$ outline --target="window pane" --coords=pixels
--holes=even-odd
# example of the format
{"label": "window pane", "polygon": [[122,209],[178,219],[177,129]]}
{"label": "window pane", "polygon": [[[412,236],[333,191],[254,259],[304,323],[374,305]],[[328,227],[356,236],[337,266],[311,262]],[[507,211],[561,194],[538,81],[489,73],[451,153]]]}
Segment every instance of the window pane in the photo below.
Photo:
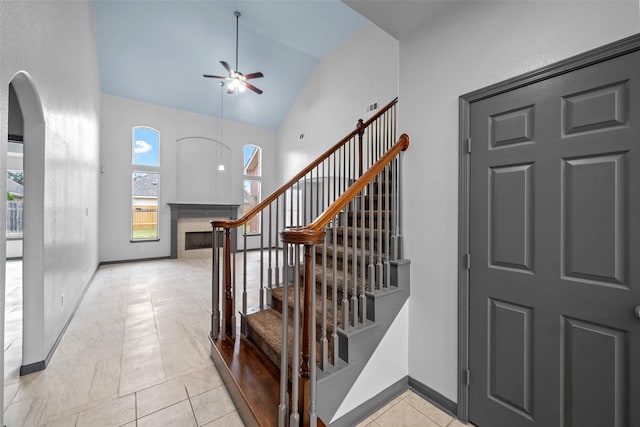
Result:
{"label": "window pane", "polygon": [[157,221],[159,186],[159,173],[137,172],[133,172],[132,177],[132,239],[158,239],[158,225]]}
{"label": "window pane", "polygon": [[23,208],[24,188],[23,171],[8,171],[7,178],[6,225],[6,230],[7,238],[21,238],[23,235]]}
{"label": "window pane", "polygon": [[[261,201],[261,182],[257,180],[244,180],[244,215],[248,212]],[[249,222],[245,224],[245,233],[247,234],[260,233],[261,216],[259,214],[252,218]]]}
{"label": "window pane", "polygon": [[133,132],[133,165],[151,166],[158,167],[159,165],[159,133],[150,128],[142,127],[136,127]]}
{"label": "window pane", "polygon": [[261,149],[254,145],[244,145],[244,176],[261,176]]}

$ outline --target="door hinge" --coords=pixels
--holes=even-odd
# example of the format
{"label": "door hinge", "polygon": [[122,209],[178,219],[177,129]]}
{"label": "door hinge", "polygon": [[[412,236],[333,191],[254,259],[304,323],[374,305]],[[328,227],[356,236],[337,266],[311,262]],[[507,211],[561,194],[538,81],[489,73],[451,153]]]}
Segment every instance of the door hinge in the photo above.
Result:
{"label": "door hinge", "polygon": [[471,138],[467,138],[466,142],[467,148],[467,153],[471,154]]}
{"label": "door hinge", "polygon": [[465,254],[465,260],[464,258],[465,268],[466,270],[470,270],[471,264],[471,257],[470,253],[466,253],[468,254]]}
{"label": "door hinge", "polygon": [[470,384],[470,370],[468,369],[464,371],[463,372],[463,384],[468,387]]}

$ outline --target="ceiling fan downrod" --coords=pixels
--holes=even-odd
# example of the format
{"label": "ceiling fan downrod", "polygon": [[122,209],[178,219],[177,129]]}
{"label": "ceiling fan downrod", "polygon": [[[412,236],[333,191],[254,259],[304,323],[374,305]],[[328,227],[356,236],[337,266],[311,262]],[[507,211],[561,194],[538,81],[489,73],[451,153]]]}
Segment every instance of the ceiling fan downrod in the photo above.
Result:
{"label": "ceiling fan downrod", "polygon": [[239,41],[238,43],[239,27],[239,18],[242,14],[238,11],[234,11],[234,14],[236,18],[236,65],[235,69],[236,73],[239,69],[238,62],[238,53],[239,47],[238,49]]}

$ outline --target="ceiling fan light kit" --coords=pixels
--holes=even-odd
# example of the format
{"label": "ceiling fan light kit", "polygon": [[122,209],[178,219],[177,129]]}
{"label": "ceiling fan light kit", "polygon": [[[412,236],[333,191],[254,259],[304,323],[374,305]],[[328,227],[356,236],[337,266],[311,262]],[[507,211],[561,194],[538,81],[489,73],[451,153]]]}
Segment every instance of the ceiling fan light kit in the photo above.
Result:
{"label": "ceiling fan light kit", "polygon": [[216,75],[203,74],[203,77],[208,78],[224,79],[229,81],[227,93],[232,94],[237,94],[245,91],[247,88],[258,94],[263,94],[262,90],[247,82],[247,80],[264,77],[263,72],[256,72],[245,75],[238,70],[238,45],[239,23],[239,18],[242,14],[238,11],[234,11],[234,15],[236,18],[236,65],[235,70],[231,68],[226,61],[219,61],[229,74],[228,77]]}

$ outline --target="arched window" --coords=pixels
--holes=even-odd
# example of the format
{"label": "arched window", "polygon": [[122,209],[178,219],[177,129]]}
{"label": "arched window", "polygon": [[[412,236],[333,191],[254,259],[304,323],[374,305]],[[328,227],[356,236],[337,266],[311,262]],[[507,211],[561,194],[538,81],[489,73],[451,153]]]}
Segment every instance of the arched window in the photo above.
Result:
{"label": "arched window", "polygon": [[[244,208],[243,212],[247,213],[261,201],[261,148],[255,145],[245,145],[243,152],[243,168],[244,180],[243,185],[244,195],[243,200]],[[250,220],[245,226],[245,234],[255,234],[261,232],[261,215],[259,214]]]}
{"label": "arched window", "polygon": [[159,239],[158,226],[158,212],[160,188],[160,175],[159,171],[160,163],[159,149],[160,145],[160,133],[154,129],[142,126],[133,128],[132,137],[132,184],[131,189],[132,193],[131,240],[134,241]]}

